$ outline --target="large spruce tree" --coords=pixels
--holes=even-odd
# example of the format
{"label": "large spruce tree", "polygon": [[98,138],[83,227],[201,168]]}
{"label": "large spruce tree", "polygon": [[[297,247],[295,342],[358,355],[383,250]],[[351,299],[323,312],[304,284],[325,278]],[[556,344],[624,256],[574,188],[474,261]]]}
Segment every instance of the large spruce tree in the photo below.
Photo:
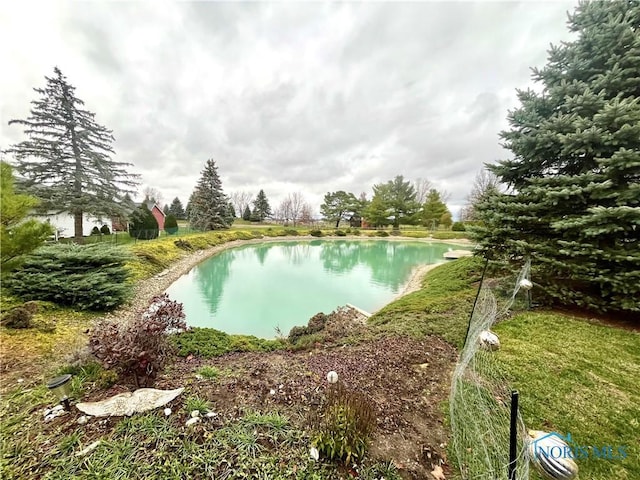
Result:
{"label": "large spruce tree", "polygon": [[186,216],[185,210],[179,198],[175,197],[169,207],[169,213],[174,215],[176,219],[185,220]]}
{"label": "large spruce tree", "polygon": [[262,189],[261,189],[253,202],[254,207],[253,214],[257,220],[261,222],[263,221],[272,214],[272,211],[265,193]]}
{"label": "large spruce tree", "polygon": [[542,87],[540,93],[530,90],[518,92],[521,106],[509,113],[510,130],[501,133],[505,146],[513,152],[514,158],[490,167],[500,180],[513,188],[512,194],[495,194],[477,208],[484,227],[479,229],[477,238],[487,255],[519,261],[525,256],[530,256],[534,267],[533,279],[542,287],[546,297],[560,303],[606,311],[640,312],[640,74],[640,1],[582,2],[569,18],[569,29],[577,34],[574,41],[551,47],[547,65],[541,70],[534,69],[533,77]]}
{"label": "large spruce tree", "polygon": [[214,160],[210,159],[207,161],[197,185],[190,200],[189,207],[189,219],[191,227],[200,230],[213,230],[229,228],[234,218],[230,217],[229,207],[229,199],[224,195],[221,183]]}
{"label": "large spruce tree", "polygon": [[47,84],[45,88],[34,88],[41,98],[33,101],[29,117],[24,120],[12,120],[8,123],[23,125],[28,139],[11,147],[8,151],[14,154],[17,160],[17,171],[23,180],[22,187],[39,199],[43,209],[59,212],[67,211],[74,215],[74,234],[78,242],[83,242],[83,215],[88,214],[96,217],[125,215],[122,200],[125,194],[137,184],[136,177],[125,170],[130,164],[112,160],[114,139],[111,131],[96,122],[95,114],[83,108],[84,102],[75,96],[74,89],[56,66],[52,77],[46,77]]}
{"label": "large spruce tree", "polygon": [[389,210],[390,214],[393,218],[393,228],[398,229],[401,221],[412,222],[412,216],[419,210],[419,205],[416,200],[416,194],[414,186],[409,181],[405,181],[401,174],[384,184],[373,185],[374,197],[378,196]]}

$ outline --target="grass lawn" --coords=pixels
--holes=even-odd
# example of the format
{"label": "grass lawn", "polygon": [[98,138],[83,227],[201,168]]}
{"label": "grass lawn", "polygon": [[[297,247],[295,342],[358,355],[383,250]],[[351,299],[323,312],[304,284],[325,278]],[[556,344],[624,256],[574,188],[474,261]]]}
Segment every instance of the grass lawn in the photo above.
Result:
{"label": "grass lawn", "polygon": [[[187,388],[185,397],[171,406],[176,410],[172,417],[165,417],[161,410],[128,418],[94,419],[86,425],[78,425],[73,416],[43,422],[43,409],[55,401],[44,385],[47,378],[62,371],[74,372],[74,398],[103,398],[114,377],[96,365],[61,368],[66,347],[75,343],[94,316],[52,308],[41,313],[41,323],[58,322],[55,332],[46,328],[16,331],[0,328],[3,381],[0,405],[0,478],[9,478],[281,478],[320,479],[350,477],[346,469],[328,462],[311,462],[308,450],[312,433],[301,416],[281,411],[270,404],[218,419],[215,425],[190,429],[183,426],[191,406],[215,400],[197,396],[204,380],[229,396],[229,408],[233,407],[233,393],[240,383],[259,377],[200,360],[181,359],[180,370],[168,367],[165,382],[182,381]],[[522,415],[529,429],[570,433],[579,445],[626,446],[628,457],[618,461],[594,458],[578,461],[582,480],[640,479],[640,395],[637,382],[640,377],[640,332],[552,311],[536,310],[520,312],[494,328],[503,345],[495,357],[512,386],[519,390]],[[409,336],[419,340],[435,334],[457,348],[461,348],[482,267],[480,261],[470,258],[449,262],[428,272],[419,291],[399,299],[378,312],[361,331],[323,346],[323,334],[315,334],[310,346],[326,355],[341,354],[373,338]],[[138,279],[165,267],[178,254],[171,240],[161,240],[129,247],[136,251]],[[379,458],[359,468],[359,478],[401,479],[402,465]],[[238,231],[214,239],[192,238],[198,248],[237,238]],[[423,391],[414,398],[401,399],[408,405],[430,396],[433,387],[419,383]],[[96,439],[102,440],[92,453],[79,454]],[[259,356],[246,361],[260,372]],[[438,422],[443,425],[445,406],[440,405]],[[244,350],[253,348],[251,343],[238,341]],[[406,378],[415,378],[417,374],[407,367]],[[398,428],[399,440],[409,424]],[[293,400],[303,407],[308,400]],[[453,471],[446,478],[460,478]],[[309,358],[304,351],[296,359]],[[272,351],[252,355],[275,355]],[[155,263],[145,269],[144,261]],[[284,357],[282,368],[290,366]],[[362,378],[362,384],[374,379]]]}

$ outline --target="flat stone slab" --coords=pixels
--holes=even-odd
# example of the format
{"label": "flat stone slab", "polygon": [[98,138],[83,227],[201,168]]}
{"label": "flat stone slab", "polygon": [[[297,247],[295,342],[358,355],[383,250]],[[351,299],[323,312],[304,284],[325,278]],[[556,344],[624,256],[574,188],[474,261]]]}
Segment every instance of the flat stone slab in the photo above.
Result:
{"label": "flat stone slab", "polygon": [[173,400],[184,391],[183,387],[172,390],[162,390],[147,388],[143,388],[130,392],[122,393],[98,402],[87,402],[75,404],[79,410],[88,415],[100,417],[109,416],[130,416],[136,413],[140,413],[154,409],[163,406]]}
{"label": "flat stone slab", "polygon": [[470,251],[466,250],[454,250],[443,253],[443,257],[446,259],[456,259],[464,257],[469,257],[473,255],[474,254]]}

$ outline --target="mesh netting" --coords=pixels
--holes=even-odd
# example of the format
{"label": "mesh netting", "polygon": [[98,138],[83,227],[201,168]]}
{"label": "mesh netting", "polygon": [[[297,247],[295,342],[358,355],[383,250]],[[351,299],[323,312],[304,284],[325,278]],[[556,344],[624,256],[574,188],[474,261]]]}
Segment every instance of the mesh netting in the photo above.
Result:
{"label": "mesh netting", "polygon": [[[495,351],[498,347],[497,339],[489,330],[495,323],[505,319],[515,302],[528,302],[527,292],[519,292],[529,279],[530,265],[528,261],[517,274],[499,279],[483,279],[471,317],[467,337],[453,376],[450,397],[450,414],[453,446],[464,480],[488,479],[508,479],[511,391],[495,360]],[[529,478],[528,462],[526,458],[526,430],[520,415],[518,415],[518,453],[516,478],[524,480]]]}

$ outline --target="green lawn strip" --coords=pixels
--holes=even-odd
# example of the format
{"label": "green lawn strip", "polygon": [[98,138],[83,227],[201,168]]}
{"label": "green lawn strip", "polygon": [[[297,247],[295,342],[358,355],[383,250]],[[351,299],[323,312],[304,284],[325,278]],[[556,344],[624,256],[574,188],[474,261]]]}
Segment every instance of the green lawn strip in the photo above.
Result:
{"label": "green lawn strip", "polygon": [[640,450],[639,446],[640,416],[640,391],[637,386],[640,375],[640,335],[627,330],[601,325],[551,312],[529,312],[520,314],[496,326],[495,330],[501,340],[501,348],[495,358],[511,382],[511,386],[519,390],[522,414],[528,429],[571,433],[575,444],[589,446],[627,446],[627,458],[623,460],[610,460],[594,458],[578,461],[581,478],[597,479],[640,479]]}
{"label": "green lawn strip", "polygon": [[369,319],[369,324],[374,332],[406,334],[418,337],[431,334],[439,335],[452,344],[460,348],[463,344],[469,318],[482,268],[481,260],[470,257],[446,263],[428,272],[425,276],[421,290],[402,297],[383,308]]}

